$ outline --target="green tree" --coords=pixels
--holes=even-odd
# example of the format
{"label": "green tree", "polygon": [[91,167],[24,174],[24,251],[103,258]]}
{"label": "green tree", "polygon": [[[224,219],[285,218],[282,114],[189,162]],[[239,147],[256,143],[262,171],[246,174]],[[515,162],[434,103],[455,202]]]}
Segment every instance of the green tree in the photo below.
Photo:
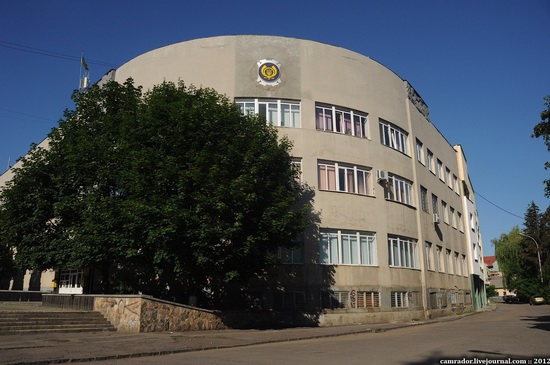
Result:
{"label": "green tree", "polygon": [[296,182],[290,154],[291,144],[287,138],[278,138],[277,130],[256,117],[244,116],[231,101],[210,89],[199,89],[166,82],[145,93],[129,79],[123,84],[112,82],[73,95],[76,109],[66,113],[58,128],[49,134],[49,149],[36,148],[25,158],[24,163],[1,196],[7,222],[12,225],[3,239],[14,244],[17,251],[16,260],[20,267],[40,268],[53,267],[94,267],[103,273],[104,292],[143,292],[181,301],[191,295],[205,297],[217,309],[227,304],[230,294],[243,291],[252,281],[264,279],[276,263],[278,246],[295,246],[297,235],[312,223],[312,194],[310,189]]}
{"label": "green tree", "polygon": [[[540,121],[534,128],[534,132],[532,136],[536,138],[542,137],[545,144],[550,152],[550,95],[544,98],[544,104],[546,109],[541,112]],[[547,179],[544,181],[545,185],[545,193],[546,197],[550,197],[550,179]],[[548,169],[550,168],[550,162],[545,162],[545,168]]]}

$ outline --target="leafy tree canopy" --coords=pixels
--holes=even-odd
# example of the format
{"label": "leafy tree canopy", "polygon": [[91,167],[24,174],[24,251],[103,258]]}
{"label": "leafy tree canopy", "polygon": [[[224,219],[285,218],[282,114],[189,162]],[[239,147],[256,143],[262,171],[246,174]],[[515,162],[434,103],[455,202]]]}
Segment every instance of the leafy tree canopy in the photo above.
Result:
{"label": "leafy tree canopy", "polygon": [[[544,98],[544,104],[546,109],[542,111],[540,116],[541,120],[534,128],[533,137],[537,138],[542,137],[544,142],[550,152],[550,95]],[[550,197],[550,179],[547,179],[544,181],[545,185],[545,193],[546,197]],[[545,168],[548,169],[550,168],[550,162],[545,162]]]}
{"label": "leafy tree canopy", "polygon": [[507,288],[516,292],[520,297],[527,298],[533,295],[543,294],[550,296],[550,221],[550,207],[545,213],[540,213],[539,208],[535,203],[531,203],[525,213],[524,230],[514,227],[508,234],[502,234],[499,238],[492,241],[495,247],[495,253],[499,267],[504,275],[504,283]]}
{"label": "leafy tree canopy", "polygon": [[72,94],[77,109],[66,112],[58,128],[49,133],[49,149],[35,148],[24,158],[23,165],[1,194],[2,214],[8,227],[2,239],[15,247],[17,266],[34,269],[94,267],[103,272],[104,292],[142,292],[180,301],[190,295],[208,294],[214,306],[221,307],[232,289],[245,287],[250,281],[262,279],[275,263],[278,246],[294,246],[297,235],[311,224],[312,194],[309,188],[296,182],[290,154],[291,144],[287,138],[278,139],[277,130],[256,117],[244,116],[231,101],[212,90],[165,82],[144,93],[129,79],[123,84],[112,82]]}

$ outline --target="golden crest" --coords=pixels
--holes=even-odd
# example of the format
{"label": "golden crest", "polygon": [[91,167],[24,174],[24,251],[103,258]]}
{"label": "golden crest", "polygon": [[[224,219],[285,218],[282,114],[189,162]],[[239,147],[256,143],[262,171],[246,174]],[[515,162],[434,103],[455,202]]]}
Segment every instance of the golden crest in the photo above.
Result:
{"label": "golden crest", "polygon": [[280,71],[280,64],[275,60],[269,60],[265,59],[257,62],[258,68],[258,83],[267,86],[273,86],[279,84],[281,80],[280,79],[281,74]]}

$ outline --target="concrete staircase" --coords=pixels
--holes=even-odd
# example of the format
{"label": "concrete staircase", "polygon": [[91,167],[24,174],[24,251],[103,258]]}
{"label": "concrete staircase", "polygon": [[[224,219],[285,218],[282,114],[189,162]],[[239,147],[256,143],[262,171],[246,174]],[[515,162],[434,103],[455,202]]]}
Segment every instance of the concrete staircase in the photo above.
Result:
{"label": "concrete staircase", "polygon": [[87,332],[114,331],[117,329],[98,312],[88,311],[81,311],[52,309],[52,310],[43,309],[39,311],[0,311],[0,335],[17,334],[27,334],[48,333],[46,334],[69,332]]}

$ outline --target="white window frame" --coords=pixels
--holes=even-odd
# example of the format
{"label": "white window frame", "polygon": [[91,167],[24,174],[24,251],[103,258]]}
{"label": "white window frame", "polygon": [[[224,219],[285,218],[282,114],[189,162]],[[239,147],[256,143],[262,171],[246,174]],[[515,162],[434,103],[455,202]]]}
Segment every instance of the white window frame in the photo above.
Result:
{"label": "white window frame", "polygon": [[446,202],[442,200],[441,203],[442,216],[444,223],[449,224],[449,217],[448,206]]}
{"label": "white window frame", "polygon": [[453,188],[454,192],[458,195],[460,195],[459,182],[457,181],[459,181],[457,176],[453,174]]}
{"label": "white window frame", "polygon": [[[318,161],[317,167],[318,179],[318,189],[322,191],[328,191],[341,192],[369,196],[374,196],[372,172],[372,168],[368,167],[348,164],[338,162]],[[332,173],[335,179],[330,178]]]}
{"label": "white window frame", "polygon": [[409,308],[408,292],[404,291],[391,291],[391,300],[390,300],[392,309],[393,308]]}
{"label": "white window frame", "polygon": [[409,238],[398,236],[388,236],[388,247],[389,267],[402,268],[419,269],[418,254],[418,245],[416,240]]}
{"label": "white window frame", "polygon": [[452,268],[451,254],[452,254],[451,250],[447,249],[445,254],[447,271],[448,274],[454,274],[453,267]]}
{"label": "white window frame", "polygon": [[398,202],[411,206],[413,206],[413,191],[412,182],[401,177],[390,173],[388,175],[388,180],[385,186],[385,196],[386,200]]}
{"label": "white window frame", "polygon": [[435,161],[433,152],[431,152],[428,148],[427,151],[427,160],[429,171],[431,172],[435,175],[436,174],[435,169]]}
{"label": "white window frame", "polygon": [[323,230],[320,231],[320,264],[329,265],[344,265],[367,266],[378,266],[377,253],[376,236],[373,232],[359,231],[337,230]]}
{"label": "white window frame", "polygon": [[294,101],[277,99],[237,98],[235,102],[241,109],[244,115],[253,114],[265,117],[267,123],[277,127],[301,128],[301,103],[298,101]]}
{"label": "white window frame", "polygon": [[401,152],[409,157],[408,137],[408,133],[402,129],[387,121],[380,119],[379,124],[381,143],[386,146]]}
{"label": "white window frame", "polygon": [[451,172],[450,170],[447,166],[445,170],[446,175],[446,179],[447,185],[450,189],[454,188],[452,187]]}
{"label": "white window frame", "polygon": [[425,160],[425,156],[423,147],[423,143],[418,139],[416,139],[416,151],[417,159],[421,164],[425,166],[426,162]]}
{"label": "white window frame", "polygon": [[429,271],[435,271],[435,268],[433,264],[433,247],[432,243],[426,241],[425,244],[426,265],[426,269]]}
{"label": "white window frame", "polygon": [[361,138],[368,138],[368,114],[350,109],[322,104],[316,104],[315,111],[316,129],[324,131],[350,135]]}
{"label": "white window frame", "polygon": [[454,208],[452,207],[450,207],[451,222],[451,226],[455,229],[457,229],[457,225],[456,212]]}
{"label": "white window frame", "polygon": [[441,160],[437,159],[437,174],[439,178],[442,182],[445,182],[445,177],[444,173],[443,164]]}
{"label": "white window frame", "polygon": [[443,250],[442,246],[436,246],[436,260],[435,258],[436,266],[436,271],[440,273],[444,273],[445,271],[445,269],[443,259]]}

